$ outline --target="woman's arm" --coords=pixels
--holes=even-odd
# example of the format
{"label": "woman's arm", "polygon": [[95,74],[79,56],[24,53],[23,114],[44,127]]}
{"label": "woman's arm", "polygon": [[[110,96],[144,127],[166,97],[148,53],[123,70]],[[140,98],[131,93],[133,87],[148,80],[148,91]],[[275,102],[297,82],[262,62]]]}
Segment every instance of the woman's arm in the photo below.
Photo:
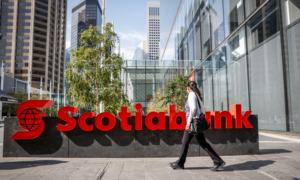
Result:
{"label": "woman's arm", "polygon": [[187,124],[189,125],[191,123],[192,119],[193,118],[196,111],[196,96],[194,92],[190,92],[188,98],[188,102],[190,109],[189,118],[187,120]]}

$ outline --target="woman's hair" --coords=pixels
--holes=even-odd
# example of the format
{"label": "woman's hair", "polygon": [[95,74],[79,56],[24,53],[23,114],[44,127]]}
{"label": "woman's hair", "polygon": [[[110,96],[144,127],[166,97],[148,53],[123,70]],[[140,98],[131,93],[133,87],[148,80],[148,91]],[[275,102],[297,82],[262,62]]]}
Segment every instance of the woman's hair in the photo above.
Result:
{"label": "woman's hair", "polygon": [[202,95],[201,94],[198,88],[197,89],[197,85],[196,82],[192,81],[190,81],[187,86],[188,87],[190,87],[191,88],[193,92],[197,93],[201,100],[202,102],[203,100]]}

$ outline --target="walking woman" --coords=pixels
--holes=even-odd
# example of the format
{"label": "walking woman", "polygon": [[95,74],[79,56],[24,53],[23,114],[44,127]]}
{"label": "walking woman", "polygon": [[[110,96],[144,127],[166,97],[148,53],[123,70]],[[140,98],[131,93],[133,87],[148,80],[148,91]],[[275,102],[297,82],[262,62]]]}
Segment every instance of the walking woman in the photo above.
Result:
{"label": "walking woman", "polygon": [[[182,148],[179,159],[175,162],[169,164],[174,169],[184,169],[184,163],[185,163],[189,145],[194,135],[190,134],[189,132],[190,124],[193,118],[193,117],[198,118],[201,114],[201,113],[205,114],[203,103],[203,100],[200,92],[197,86],[196,82],[192,81],[188,82],[187,91],[189,93],[188,98],[188,100],[185,106],[186,110],[187,123],[186,128],[184,131],[184,133],[182,141]],[[199,144],[209,155],[213,161],[214,165],[214,167],[210,170],[215,171],[216,171],[223,167],[226,164],[212,148],[206,141],[205,137],[203,133],[202,133],[195,135],[197,140]],[[198,102],[200,102],[200,108],[198,104]]]}

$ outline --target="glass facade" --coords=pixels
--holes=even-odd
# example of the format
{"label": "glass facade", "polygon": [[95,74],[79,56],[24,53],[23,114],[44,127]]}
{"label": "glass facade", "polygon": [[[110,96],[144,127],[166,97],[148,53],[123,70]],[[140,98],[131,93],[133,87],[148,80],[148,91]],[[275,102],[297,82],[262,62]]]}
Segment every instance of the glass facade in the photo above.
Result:
{"label": "glass facade", "polygon": [[[70,54],[71,56],[70,52],[71,48],[67,48],[69,49],[66,49],[65,60],[65,69],[67,69],[67,63],[70,62]],[[64,93],[68,94],[70,86],[69,85],[65,79],[65,86],[66,92]]]}
{"label": "glass facade", "polygon": [[204,97],[205,111],[217,111],[228,110],[231,104],[242,104],[243,111],[249,110],[258,115],[259,123],[259,129],[270,130],[300,132],[300,37],[300,1],[296,0],[185,0],[161,0],[161,18],[162,26],[161,49],[162,54],[160,58],[162,61],[172,59],[176,62],[187,61],[189,66],[185,64],[183,72],[176,72],[185,74],[194,72],[196,81]]}
{"label": "glass facade", "polygon": [[98,1],[99,0],[83,0],[72,8],[72,13],[71,34],[71,49],[77,48],[79,44],[80,35],[79,34],[82,30],[87,29],[90,25],[102,27],[102,10]]}
{"label": "glass facade", "polygon": [[168,61],[150,60],[125,60],[124,66],[127,70],[120,76],[125,85],[125,91],[129,98],[131,100],[135,103],[142,103],[144,111],[149,104],[151,99],[155,97],[154,94],[160,89],[165,87],[166,83],[170,80],[177,74],[187,72],[185,67],[190,67],[189,70],[193,70],[193,61],[176,61],[172,60]]}

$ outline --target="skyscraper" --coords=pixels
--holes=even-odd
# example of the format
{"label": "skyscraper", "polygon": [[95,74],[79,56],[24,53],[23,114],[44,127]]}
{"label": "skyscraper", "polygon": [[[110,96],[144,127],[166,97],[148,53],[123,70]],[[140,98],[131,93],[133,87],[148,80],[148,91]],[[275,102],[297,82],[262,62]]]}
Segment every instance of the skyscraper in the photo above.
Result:
{"label": "skyscraper", "polygon": [[[4,2],[0,0],[0,7],[1,11],[0,20],[1,24],[0,35],[0,62],[5,61],[5,72],[10,73],[12,77],[26,81],[31,81],[31,87],[40,88],[40,81],[42,76],[43,86],[43,90],[50,90],[49,80],[53,81],[52,92],[57,92],[58,84],[60,85],[60,92],[62,92],[64,86],[63,82],[64,76],[65,47],[66,31],[66,16],[67,0],[7,0]],[[29,79],[30,75],[31,71],[31,80]]]}
{"label": "skyscraper", "polygon": [[147,58],[147,50],[148,52],[147,45],[147,41],[142,41],[139,46],[138,46],[133,54],[134,55],[131,55],[130,59],[133,60],[146,60]]}
{"label": "skyscraper", "polygon": [[160,32],[160,2],[158,1],[148,1],[147,4],[147,32],[148,54],[148,58],[151,60],[158,60],[159,56],[159,52]]}
{"label": "skyscraper", "polygon": [[80,36],[79,34],[82,30],[87,29],[90,25],[102,27],[102,10],[98,1],[99,0],[82,0],[79,4],[75,5],[72,9],[71,38],[71,49],[77,48],[79,46],[79,42]]}
{"label": "skyscraper", "polygon": [[[69,49],[66,49],[65,58],[65,69],[67,69],[67,63],[70,62],[70,54],[71,56],[70,52],[71,48],[67,48]],[[66,82],[68,81],[65,81],[66,95],[68,92],[70,87],[68,83]]]}

